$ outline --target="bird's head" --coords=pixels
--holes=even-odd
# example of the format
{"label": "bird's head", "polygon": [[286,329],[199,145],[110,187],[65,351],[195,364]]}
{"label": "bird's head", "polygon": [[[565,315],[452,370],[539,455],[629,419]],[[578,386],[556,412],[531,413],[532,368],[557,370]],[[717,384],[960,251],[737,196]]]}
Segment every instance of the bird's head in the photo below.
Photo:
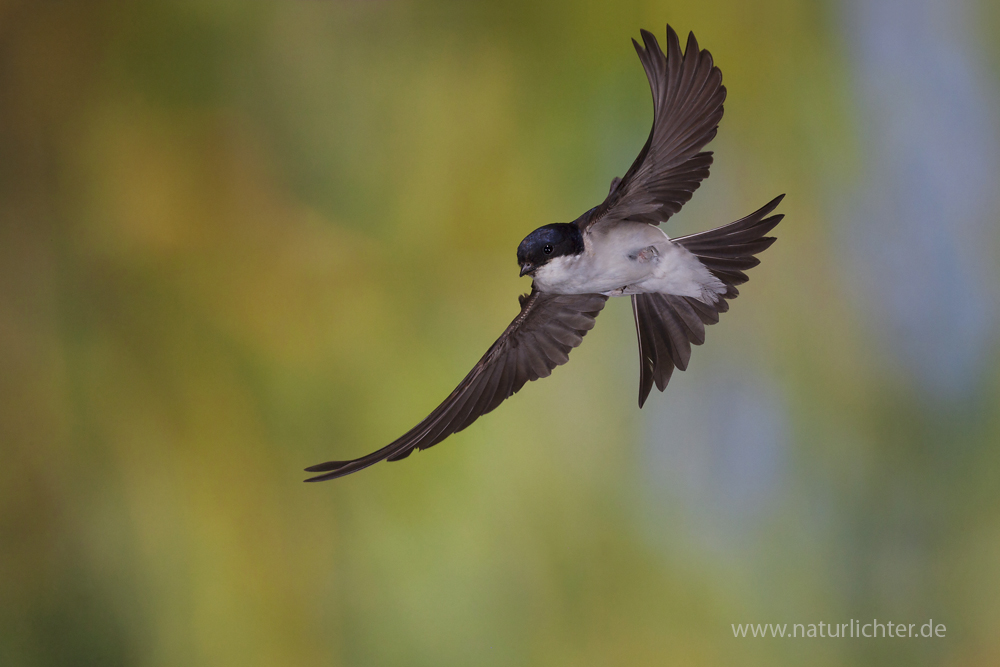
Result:
{"label": "bird's head", "polygon": [[584,245],[582,233],[576,225],[571,223],[555,223],[538,228],[522,240],[517,250],[517,260],[520,267],[520,276],[531,275],[538,269],[557,257],[580,254],[584,251]]}

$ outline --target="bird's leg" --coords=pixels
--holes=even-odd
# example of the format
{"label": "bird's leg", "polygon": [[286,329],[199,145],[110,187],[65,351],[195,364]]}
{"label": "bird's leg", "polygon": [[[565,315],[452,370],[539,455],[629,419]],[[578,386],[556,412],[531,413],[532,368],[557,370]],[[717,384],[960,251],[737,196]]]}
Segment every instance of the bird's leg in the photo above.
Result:
{"label": "bird's leg", "polygon": [[642,264],[647,263],[659,257],[659,253],[657,249],[654,245],[652,245],[639,249],[628,255],[629,259]]}

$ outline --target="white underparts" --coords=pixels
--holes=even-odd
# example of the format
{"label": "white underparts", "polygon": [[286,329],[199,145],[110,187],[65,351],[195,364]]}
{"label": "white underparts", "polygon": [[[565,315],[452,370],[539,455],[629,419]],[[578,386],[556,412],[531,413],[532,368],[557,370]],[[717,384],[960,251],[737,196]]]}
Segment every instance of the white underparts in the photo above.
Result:
{"label": "white underparts", "polygon": [[725,285],[708,271],[694,255],[673,241],[658,227],[641,223],[621,223],[606,231],[600,230],[584,235],[585,251],[579,255],[557,257],[535,271],[534,279],[539,289],[546,292],[567,294],[598,293],[613,296],[644,293],[661,293],[692,297],[707,303],[715,303],[726,290]]}

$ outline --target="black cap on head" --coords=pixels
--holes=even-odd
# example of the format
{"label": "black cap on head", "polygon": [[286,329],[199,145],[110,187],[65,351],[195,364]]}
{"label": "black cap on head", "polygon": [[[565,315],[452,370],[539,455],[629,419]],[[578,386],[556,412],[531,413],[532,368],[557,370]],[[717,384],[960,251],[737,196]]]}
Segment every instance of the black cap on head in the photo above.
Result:
{"label": "black cap on head", "polygon": [[538,228],[522,240],[517,250],[517,257],[518,263],[521,267],[521,275],[530,274],[553,259],[560,256],[581,254],[584,249],[584,244],[582,234],[577,226],[571,223],[555,223]]}

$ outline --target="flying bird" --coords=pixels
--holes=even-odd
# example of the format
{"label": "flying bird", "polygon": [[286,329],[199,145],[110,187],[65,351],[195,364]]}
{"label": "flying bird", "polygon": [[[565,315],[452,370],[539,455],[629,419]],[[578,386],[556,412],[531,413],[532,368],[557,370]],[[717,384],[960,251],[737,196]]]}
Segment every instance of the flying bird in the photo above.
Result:
{"label": "flying bird", "polygon": [[654,108],[653,126],[644,147],[623,177],[614,178],[605,201],[570,223],[547,224],[528,234],[516,249],[520,275],[533,277],[530,293],[519,297],[521,311],[454,391],[418,425],[385,447],[360,458],[312,465],[306,471],[320,474],[305,481],[322,481],[342,477],[384,460],[399,461],[418,449],[427,449],[468,426],[519,390],[526,382],[549,376],[554,368],[567,362],[569,352],[579,345],[610,297],[630,296],[637,330],[640,366],[639,408],[645,403],[653,385],[663,392],[674,369],[686,370],[693,346],[705,342],[705,326],[716,323],[747,278],[744,271],[760,263],[756,256],[776,240],[766,235],[784,216],[771,214],[784,196],[779,196],[752,214],[725,226],[672,239],[658,226],[680,210],[709,173],[713,153],[701,150],[716,136],[727,92],[710,53],[690,33],[683,54],[676,33],[667,25],[665,54],[652,34],[642,29],[643,46],[632,40],[651,86]]}

